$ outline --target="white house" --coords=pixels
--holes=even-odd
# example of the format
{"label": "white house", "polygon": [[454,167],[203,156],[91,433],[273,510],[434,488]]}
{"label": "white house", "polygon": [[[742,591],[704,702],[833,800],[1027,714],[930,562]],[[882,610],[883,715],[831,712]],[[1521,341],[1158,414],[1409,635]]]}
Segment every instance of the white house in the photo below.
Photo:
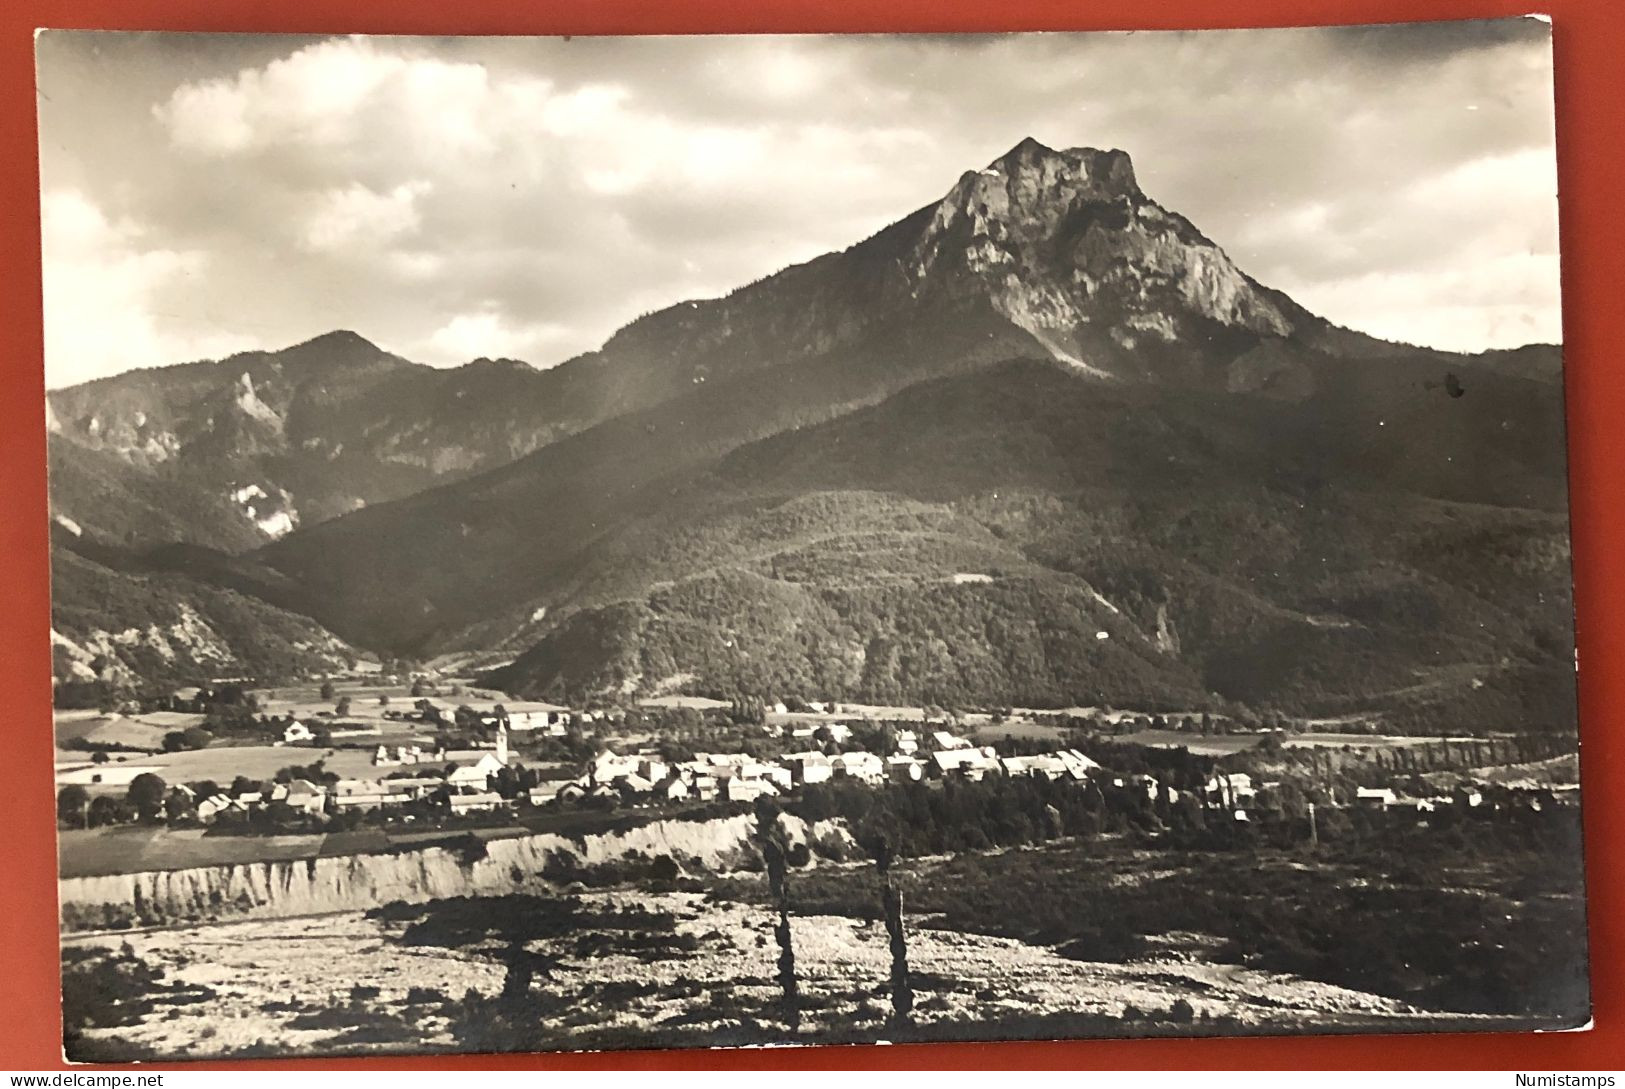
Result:
{"label": "white house", "polygon": [[836,775],[851,778],[871,784],[883,781],[887,775],[885,763],[876,755],[863,751],[854,751],[841,754],[832,759],[832,765]]}
{"label": "white house", "polygon": [[686,782],[674,773],[655,785],[653,793],[658,800],[669,801],[683,800],[690,796],[690,789]]}
{"label": "white house", "polygon": [[742,767],[756,762],[752,757],[745,753],[696,753],[696,760],[711,768]]}
{"label": "white house", "polygon": [[566,713],[561,710],[547,709],[508,710],[508,728],[513,731],[526,732],[540,732],[547,736],[562,736],[566,733],[565,724]]}
{"label": "white house", "polygon": [[327,793],[326,788],[304,779],[296,779],[287,784],[285,796],[279,800],[289,808],[312,815],[318,815],[326,809]]}
{"label": "white house", "polygon": [[1002,758],[999,762],[1003,773],[1010,776],[1040,776],[1051,780],[1060,778],[1068,774],[1067,765],[1056,755],[1032,755]]}
{"label": "white house", "polygon": [[1100,764],[1076,749],[1060,750],[1056,755],[1063,762],[1070,777],[1081,780],[1104,770]]}
{"label": "white house", "polygon": [[794,785],[794,774],[791,768],[776,764],[758,764],[749,769],[742,769],[742,778],[759,780],[770,783],[782,791],[789,791]]}
{"label": "white house", "polygon": [[1356,791],[1356,804],[1365,807],[1380,809],[1384,809],[1397,803],[1398,798],[1395,792],[1389,788],[1373,788],[1359,787]]}
{"label": "white house", "polygon": [[591,775],[594,782],[607,784],[638,772],[640,760],[638,756],[622,756],[606,748],[594,759]]}
{"label": "white house", "polygon": [[759,779],[746,779],[735,777],[722,781],[724,799],[731,801],[752,801],[758,797],[778,794],[777,789],[769,782]]}
{"label": "white house", "polygon": [[382,780],[380,785],[392,795],[397,796],[395,800],[418,799],[443,788],[446,784],[443,778],[432,776],[409,778],[393,778]]}
{"label": "white house", "polygon": [[948,750],[941,750],[931,754],[929,767],[935,777],[944,778],[957,775],[972,781],[979,781],[990,773],[997,773],[1000,769],[998,758],[973,748],[963,748]]}
{"label": "white house", "polygon": [[203,800],[197,804],[196,810],[199,820],[205,823],[212,821],[222,812],[232,808],[233,800],[221,792]]}
{"label": "white house", "polygon": [[495,810],[504,806],[505,802],[501,796],[492,791],[452,794],[449,799],[452,814],[462,814],[470,812]]}
{"label": "white house", "polygon": [[793,754],[786,754],[781,761],[791,769],[795,782],[802,785],[808,785],[826,781],[833,777],[834,771],[831,758],[819,752],[805,752]]}
{"label": "white house", "polygon": [[652,792],[655,784],[640,774],[635,772],[618,779],[615,785],[624,793],[636,795],[645,795]]}
{"label": "white house", "polygon": [[447,784],[455,788],[471,788],[483,791],[488,785],[490,777],[506,767],[506,762],[499,759],[496,753],[485,753],[474,764],[457,767],[446,778]]}
{"label": "white house", "polygon": [[314,735],[307,725],[296,720],[287,726],[283,732],[283,741],[288,744],[292,744],[311,740]]}
{"label": "white house", "polygon": [[341,779],[332,785],[330,792],[332,804],[335,809],[369,809],[397,805],[409,799],[405,795],[392,793],[382,782],[375,780]]}

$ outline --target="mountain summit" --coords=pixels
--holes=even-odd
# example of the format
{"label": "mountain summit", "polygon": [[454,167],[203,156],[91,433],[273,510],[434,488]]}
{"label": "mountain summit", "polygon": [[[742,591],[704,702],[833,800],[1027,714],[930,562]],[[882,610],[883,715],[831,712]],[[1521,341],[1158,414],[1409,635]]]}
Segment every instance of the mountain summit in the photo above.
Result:
{"label": "mountain summit", "polygon": [[[89,602],[132,569],[250,595],[374,652],[505,666],[492,679],[515,694],[573,700],[677,690],[990,706],[1274,707],[1329,716],[1369,711],[1482,726],[1572,715],[1560,371],[1547,356],[1487,359],[1410,349],[1337,328],[1248,276],[1188,220],[1146,195],[1125,152],[1023,142],[872,237],[712,299],[684,301],[628,324],[596,351],[541,372],[498,361],[442,371],[410,364],[343,332],[285,350],[129,376],[53,394],[53,489],[67,580],[99,579]],[[116,646],[115,632],[152,621],[63,618],[74,646]],[[235,537],[219,538],[221,502],[237,508]],[[237,552],[146,547],[169,540]],[[182,483],[206,494],[177,501]]]}
{"label": "mountain summit", "polygon": [[1214,333],[1209,324],[1268,337],[1289,337],[1304,314],[1246,277],[1223,251],[1186,220],[1147,197],[1138,186],[1130,158],[1124,151],[1084,148],[1056,151],[1028,138],[982,170],[967,172],[933,211],[910,252],[909,270],[914,282],[937,280],[986,293],[996,307],[1060,359],[1100,374],[1112,369],[1107,362],[1147,341],[1169,344]]}

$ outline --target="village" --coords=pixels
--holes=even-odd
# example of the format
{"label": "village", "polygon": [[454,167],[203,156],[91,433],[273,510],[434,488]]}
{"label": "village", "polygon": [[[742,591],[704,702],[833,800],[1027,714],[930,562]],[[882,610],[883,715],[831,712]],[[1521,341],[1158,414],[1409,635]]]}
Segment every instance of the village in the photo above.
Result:
{"label": "village", "polygon": [[[876,789],[1032,779],[1075,784],[1119,810],[1170,813],[1186,805],[1239,822],[1344,809],[1401,813],[1423,823],[1445,806],[1458,813],[1486,806],[1549,807],[1574,803],[1578,785],[1539,778],[1493,783],[1462,775],[1429,783],[1417,771],[1441,767],[1434,758],[1364,747],[1357,776],[1315,789],[1320,768],[1348,770],[1327,747],[1304,747],[1312,774],[1256,775],[1257,763],[1208,754],[1168,763],[1184,746],[1102,738],[1098,732],[989,715],[932,717],[930,710],[880,720],[834,703],[673,698],[630,710],[575,710],[544,703],[508,701],[449,685],[459,702],[449,707],[420,681],[394,695],[371,687],[342,692],[326,681],[318,691],[276,700],[223,687],[177,690],[158,709],[78,721],[98,724],[68,737],[58,762],[58,819],[65,831],[138,825],[230,835],[347,830],[365,826],[447,828],[522,825],[540,815],[634,809],[679,810],[792,796],[823,783]],[[1545,751],[1461,742],[1464,763],[1514,764]],[[1281,747],[1280,733],[1250,737],[1229,756]]]}

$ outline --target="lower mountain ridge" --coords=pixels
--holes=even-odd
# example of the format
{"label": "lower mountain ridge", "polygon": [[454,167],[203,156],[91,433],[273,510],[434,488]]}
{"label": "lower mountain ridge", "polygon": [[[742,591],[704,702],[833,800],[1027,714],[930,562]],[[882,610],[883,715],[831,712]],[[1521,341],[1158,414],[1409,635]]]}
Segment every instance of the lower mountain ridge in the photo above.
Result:
{"label": "lower mountain ridge", "polygon": [[98,562],[76,548],[75,544],[53,544],[53,663],[59,703],[96,703],[112,692],[200,684],[228,679],[278,679],[340,672],[355,665],[360,654],[307,617],[283,611],[260,600],[183,574],[124,567],[131,559],[111,551]]}
{"label": "lower mountain ridge", "polygon": [[[531,645],[491,678],[517,694],[573,699],[604,691],[786,692],[862,701],[994,706],[1266,707],[1309,717],[1380,711],[1392,725],[1446,721],[1462,728],[1572,722],[1567,532],[1561,494],[1519,472],[1520,429],[1507,414],[1494,423],[1506,450],[1458,469],[1452,432],[1470,435],[1477,424],[1447,419],[1457,404],[1442,396],[1405,408],[1406,377],[1394,375],[1392,402],[1373,397],[1370,420],[1349,419],[1337,393],[1282,422],[1277,405],[1087,384],[1049,364],[1029,361],[917,385],[868,410],[740,448],[669,494],[662,505],[595,547],[556,584],[548,611],[509,645]],[[1561,417],[1555,393],[1530,383],[1490,412],[1521,400],[1520,427],[1541,431]],[[1278,442],[1255,441],[1264,413]],[[1410,488],[1378,487],[1400,473]],[[1368,445],[1361,424],[1383,437]]]}

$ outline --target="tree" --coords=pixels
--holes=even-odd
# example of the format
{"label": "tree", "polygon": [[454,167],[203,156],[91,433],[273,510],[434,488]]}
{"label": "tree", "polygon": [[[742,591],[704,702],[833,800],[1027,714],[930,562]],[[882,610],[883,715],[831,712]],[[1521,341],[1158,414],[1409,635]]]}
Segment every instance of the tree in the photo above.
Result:
{"label": "tree", "polygon": [[180,731],[172,731],[165,734],[162,741],[165,752],[175,752],[202,749],[212,742],[214,735],[209,731],[199,726],[193,726]]}
{"label": "tree", "polygon": [[892,878],[891,867],[896,855],[896,837],[884,827],[873,825],[859,833],[858,842],[876,865],[881,881],[881,900],[892,956],[890,993],[894,1020],[901,1024],[910,1023],[913,1004],[913,995],[908,970],[906,933],[903,916],[901,894]]}
{"label": "tree", "polygon": [[331,680],[324,679],[320,687],[319,692],[320,698],[324,701],[329,701],[333,699],[335,694],[335,687]]}
{"label": "tree", "polygon": [[90,802],[89,792],[82,786],[77,784],[68,784],[60,790],[57,797],[57,816],[59,823],[75,825],[82,828],[88,826],[88,809]]}
{"label": "tree", "polygon": [[390,703],[390,698],[388,694],[380,694],[378,698],[378,704],[382,707],[387,707]]}
{"label": "tree", "polygon": [[91,800],[87,815],[87,827],[99,827],[118,823],[122,816],[118,801],[110,795],[98,795]]}
{"label": "tree", "polygon": [[127,799],[143,820],[155,820],[161,812],[166,793],[166,785],[163,779],[151,772],[145,772],[136,776],[130,783],[127,793]]}
{"label": "tree", "polygon": [[351,697],[346,696],[339,698],[335,706],[335,714],[341,717],[346,716],[350,713],[351,705]]}
{"label": "tree", "polygon": [[777,905],[778,919],[774,931],[779,946],[778,975],[782,993],[783,1017],[792,1034],[799,1032],[800,1015],[792,936],[789,918],[788,860],[789,842],[778,805],[768,797],[759,797],[755,804],[757,827],[755,838],[764,860],[770,887]]}
{"label": "tree", "polygon": [[172,823],[184,820],[192,816],[195,811],[193,800],[182,790],[177,788],[169,790],[164,802],[164,813],[167,820]]}

